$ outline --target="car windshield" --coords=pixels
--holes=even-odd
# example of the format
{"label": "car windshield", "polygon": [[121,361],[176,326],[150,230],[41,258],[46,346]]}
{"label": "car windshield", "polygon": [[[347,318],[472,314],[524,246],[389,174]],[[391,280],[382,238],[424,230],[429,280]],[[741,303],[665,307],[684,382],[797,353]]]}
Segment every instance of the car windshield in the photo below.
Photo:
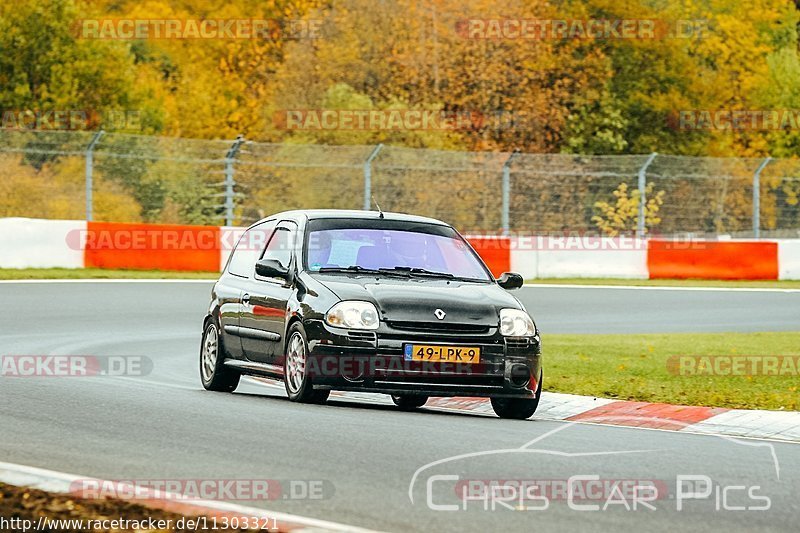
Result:
{"label": "car windshield", "polygon": [[453,230],[445,226],[431,226],[431,233],[418,226],[413,229],[390,229],[363,227],[355,227],[311,230],[309,234],[306,269],[313,272],[343,269],[355,271],[364,270],[370,271],[383,270],[389,273],[405,273],[411,275],[451,277],[484,281],[490,280],[486,270],[464,240]]}

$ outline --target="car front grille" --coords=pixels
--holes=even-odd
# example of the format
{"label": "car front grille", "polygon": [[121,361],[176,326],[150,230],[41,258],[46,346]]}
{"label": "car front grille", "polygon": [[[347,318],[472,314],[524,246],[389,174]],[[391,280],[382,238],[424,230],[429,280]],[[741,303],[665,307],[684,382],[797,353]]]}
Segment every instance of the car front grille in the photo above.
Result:
{"label": "car front grille", "polygon": [[[497,328],[484,325],[443,323],[433,323],[433,327],[426,328],[431,322],[401,322],[393,321],[387,323],[388,328],[378,332],[377,347],[379,355],[394,356],[404,356],[404,345],[409,344],[453,345],[462,346],[481,346],[482,355],[490,360],[502,357],[505,349],[502,338],[497,335]],[[409,329],[399,329],[398,324]]]}
{"label": "car front grille", "polygon": [[490,332],[491,327],[486,325],[474,324],[464,324],[441,322],[391,321],[387,321],[387,324],[393,329],[401,331],[407,331],[423,333],[467,334],[486,334]]}

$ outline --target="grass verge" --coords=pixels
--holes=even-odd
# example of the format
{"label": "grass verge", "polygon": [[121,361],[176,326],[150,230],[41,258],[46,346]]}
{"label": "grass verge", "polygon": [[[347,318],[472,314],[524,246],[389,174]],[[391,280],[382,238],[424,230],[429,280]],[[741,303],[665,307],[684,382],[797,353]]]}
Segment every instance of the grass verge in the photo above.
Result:
{"label": "grass verge", "polygon": [[[544,335],[543,340],[545,379],[545,390],[627,400],[748,409],[800,410],[800,371],[798,357],[788,358],[791,365],[788,370],[782,365],[783,375],[704,375],[681,375],[680,370],[668,369],[668,362],[675,356],[716,356],[755,355],[762,356],[789,355],[800,356],[800,332],[764,333],[597,335]],[[699,359],[697,369],[707,360]]]}
{"label": "grass verge", "polygon": [[49,269],[0,269],[0,280],[54,279],[205,279],[214,280],[219,277],[219,272],[179,272],[148,270],[123,270],[90,268],[78,269],[51,268]]}
{"label": "grass verge", "polygon": [[555,284],[588,285],[634,286],[677,287],[708,287],[731,288],[767,288],[790,289],[800,289],[800,280],[717,280],[695,279],[630,279],[608,278],[544,278],[526,280],[526,283],[535,284]]}

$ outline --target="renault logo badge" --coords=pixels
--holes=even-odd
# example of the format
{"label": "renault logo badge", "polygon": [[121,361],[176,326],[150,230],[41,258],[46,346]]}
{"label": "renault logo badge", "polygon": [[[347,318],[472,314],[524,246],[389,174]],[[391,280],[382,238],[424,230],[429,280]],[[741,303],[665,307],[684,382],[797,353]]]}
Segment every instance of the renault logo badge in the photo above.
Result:
{"label": "renault logo badge", "polygon": [[442,309],[438,308],[434,311],[434,315],[440,320],[442,320],[445,318],[446,314]]}

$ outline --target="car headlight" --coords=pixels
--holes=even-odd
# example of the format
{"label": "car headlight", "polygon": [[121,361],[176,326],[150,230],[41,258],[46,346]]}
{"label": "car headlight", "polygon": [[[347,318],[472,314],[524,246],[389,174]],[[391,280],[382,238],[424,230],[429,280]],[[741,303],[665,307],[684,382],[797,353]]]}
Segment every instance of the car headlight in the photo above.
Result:
{"label": "car headlight", "polygon": [[377,310],[374,304],[364,301],[343,301],[334,305],[325,315],[325,321],[331,326],[356,329],[374,330],[378,328],[379,322],[379,318]]}
{"label": "car headlight", "polygon": [[508,308],[500,310],[500,333],[504,336],[533,336],[536,332],[536,328],[532,319],[527,313],[521,310]]}

